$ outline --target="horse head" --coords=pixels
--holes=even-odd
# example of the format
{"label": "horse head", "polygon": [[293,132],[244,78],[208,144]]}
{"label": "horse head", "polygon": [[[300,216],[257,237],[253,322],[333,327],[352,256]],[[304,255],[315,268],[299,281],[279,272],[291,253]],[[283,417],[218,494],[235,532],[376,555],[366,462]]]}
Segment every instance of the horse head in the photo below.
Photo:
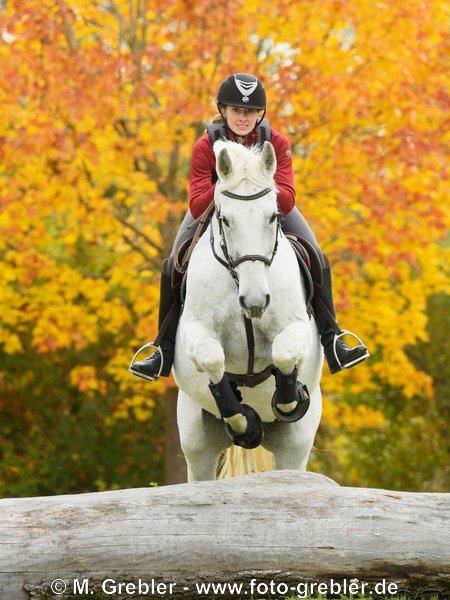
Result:
{"label": "horse head", "polygon": [[279,212],[277,202],[277,192],[274,180],[274,174],[276,170],[276,155],[270,142],[265,142],[262,149],[247,148],[240,144],[227,141],[217,141],[214,146],[218,179],[215,194],[215,218],[212,225],[214,236],[219,240],[222,257],[216,256],[228,269],[238,284],[239,303],[248,318],[261,318],[270,303],[270,292],[268,278],[268,272],[277,250],[279,231]]}

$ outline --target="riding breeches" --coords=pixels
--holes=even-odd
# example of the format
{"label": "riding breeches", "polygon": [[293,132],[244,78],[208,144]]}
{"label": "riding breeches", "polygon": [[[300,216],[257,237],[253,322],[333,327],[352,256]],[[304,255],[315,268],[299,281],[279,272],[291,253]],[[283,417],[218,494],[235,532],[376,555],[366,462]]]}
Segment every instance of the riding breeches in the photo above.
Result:
{"label": "riding breeches", "polygon": [[[284,232],[290,232],[299,235],[308,241],[315,249],[320,259],[322,266],[325,267],[326,263],[323,253],[318,244],[314,234],[307,222],[298,209],[295,206],[290,213],[281,216],[281,227]],[[192,238],[197,227],[193,226],[195,220],[189,209],[184,218],[174,241],[169,259],[165,262],[164,271],[168,276],[172,273],[175,257],[176,249],[185,241]]]}
{"label": "riding breeches", "polygon": [[313,232],[306,220],[297,208],[295,207],[286,215],[281,215],[281,227],[284,233],[290,232],[298,235],[303,238],[312,245],[319,257],[322,267],[327,266],[327,262],[321,249],[318,244]]}

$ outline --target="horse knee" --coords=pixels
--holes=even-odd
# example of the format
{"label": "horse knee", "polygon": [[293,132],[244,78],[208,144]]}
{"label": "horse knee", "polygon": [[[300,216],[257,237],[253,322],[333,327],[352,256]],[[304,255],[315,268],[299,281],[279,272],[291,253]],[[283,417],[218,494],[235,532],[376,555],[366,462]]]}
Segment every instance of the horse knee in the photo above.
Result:
{"label": "horse knee", "polygon": [[287,375],[292,372],[297,365],[301,358],[297,343],[287,343],[284,341],[277,338],[273,341],[272,352],[272,356],[273,364],[283,373]]}
{"label": "horse knee", "polygon": [[205,372],[213,383],[217,383],[222,379],[225,368],[225,357],[223,348],[217,340],[211,339],[205,340],[189,349],[188,353],[190,358],[199,372]]}
{"label": "horse knee", "polygon": [[309,354],[311,349],[312,338],[310,333],[307,329],[302,327],[301,329],[297,328],[296,331],[285,331],[275,337],[272,346],[272,356],[273,364],[284,374],[289,374],[296,368],[301,367]]}

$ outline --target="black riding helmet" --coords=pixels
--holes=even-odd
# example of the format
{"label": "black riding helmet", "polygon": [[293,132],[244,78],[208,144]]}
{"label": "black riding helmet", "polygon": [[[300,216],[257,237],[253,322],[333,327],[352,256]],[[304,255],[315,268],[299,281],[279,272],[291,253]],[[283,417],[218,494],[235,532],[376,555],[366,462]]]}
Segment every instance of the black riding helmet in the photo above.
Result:
{"label": "black riding helmet", "polygon": [[233,106],[252,109],[262,110],[266,110],[266,96],[264,87],[260,80],[256,77],[245,73],[237,73],[226,78],[219,89],[217,97],[217,105]]}

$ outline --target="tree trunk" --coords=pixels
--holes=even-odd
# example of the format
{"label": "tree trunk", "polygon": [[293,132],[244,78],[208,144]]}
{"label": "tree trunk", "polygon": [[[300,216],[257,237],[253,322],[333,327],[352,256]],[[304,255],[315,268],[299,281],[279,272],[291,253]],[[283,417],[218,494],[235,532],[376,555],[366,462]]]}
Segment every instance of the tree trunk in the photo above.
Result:
{"label": "tree trunk", "polygon": [[393,492],[379,489],[345,488],[320,475],[293,471],[274,471],[212,482],[201,482],[151,489],[138,489],[55,497],[0,500],[0,597],[9,600],[36,598],[56,579],[62,580],[55,587],[67,585],[67,592],[88,591],[91,598],[102,588],[113,598],[170,597],[199,598],[196,585],[210,583],[243,584],[242,591],[224,589],[220,597],[259,597],[271,591],[280,596],[293,593],[304,597],[305,591],[327,591],[319,583],[329,591],[358,592],[394,595],[401,589],[444,592],[450,590],[450,494]]}
{"label": "tree trunk", "polygon": [[187,468],[185,459],[180,444],[179,433],[177,423],[176,408],[178,388],[168,388],[161,400],[165,405],[165,484],[170,485],[180,483],[185,483],[187,480]]}
{"label": "tree trunk", "polygon": [[[175,387],[167,389],[161,400],[164,404],[165,453],[165,483],[169,485],[186,482],[187,478],[187,469],[185,460],[181,449],[177,424],[176,407],[178,388]],[[161,228],[161,232],[163,243],[163,254],[164,258],[170,256],[171,250],[180,225],[180,217],[170,214],[166,224]],[[168,181],[165,192],[169,195],[174,203],[178,200],[177,183],[176,168],[178,153],[178,145],[174,143],[170,162],[172,175],[166,179]]]}

